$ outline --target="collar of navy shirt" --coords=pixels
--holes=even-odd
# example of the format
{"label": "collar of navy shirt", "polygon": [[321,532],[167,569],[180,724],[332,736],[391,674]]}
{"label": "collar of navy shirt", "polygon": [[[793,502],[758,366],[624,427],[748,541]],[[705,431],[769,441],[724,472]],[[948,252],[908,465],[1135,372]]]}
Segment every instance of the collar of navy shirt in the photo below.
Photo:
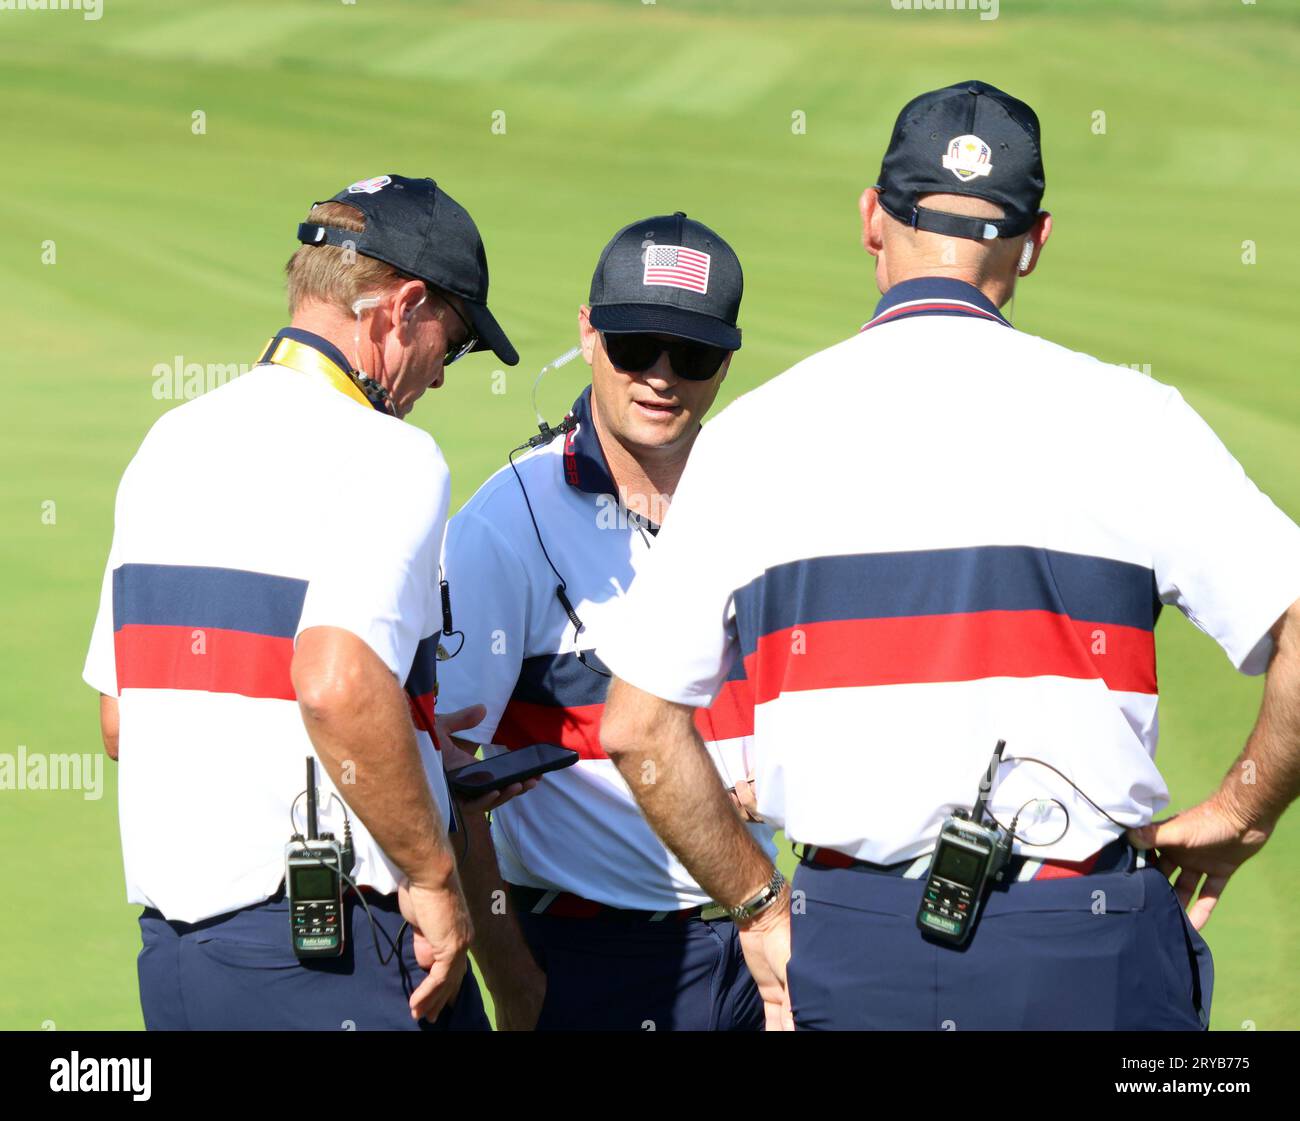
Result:
{"label": "collar of navy shirt", "polygon": [[[576,424],[566,435],[563,454],[564,478],[570,486],[580,491],[597,496],[608,495],[621,502],[619,490],[614,481],[593,420],[591,398],[592,388],[589,384],[579,396],[566,416]],[[653,535],[658,532],[659,526],[633,511],[626,510],[629,525],[644,528]]]}
{"label": "collar of navy shirt", "polygon": [[860,330],[864,331],[887,322],[918,316],[942,315],[970,317],[992,321],[1007,327],[1012,325],[986,295],[977,287],[965,281],[943,277],[919,277],[902,281],[892,286],[881,298],[872,317]]}

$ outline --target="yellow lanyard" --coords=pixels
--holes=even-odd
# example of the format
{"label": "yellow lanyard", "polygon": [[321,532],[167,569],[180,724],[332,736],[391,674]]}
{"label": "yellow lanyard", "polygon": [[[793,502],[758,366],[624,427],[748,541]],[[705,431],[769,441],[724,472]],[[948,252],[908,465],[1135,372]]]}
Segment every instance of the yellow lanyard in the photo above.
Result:
{"label": "yellow lanyard", "polygon": [[263,362],[280,365],[319,379],[368,408],[372,408],[371,402],[345,371],[319,351],[308,345],[287,337],[281,338],[271,353],[264,353]]}

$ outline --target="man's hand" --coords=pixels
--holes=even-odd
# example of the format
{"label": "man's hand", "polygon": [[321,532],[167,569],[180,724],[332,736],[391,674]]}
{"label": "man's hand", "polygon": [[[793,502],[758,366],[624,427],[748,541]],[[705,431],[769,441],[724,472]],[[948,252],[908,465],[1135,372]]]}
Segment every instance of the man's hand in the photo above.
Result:
{"label": "man's hand", "polygon": [[412,928],[417,962],[429,974],[412,994],[409,1001],[413,1019],[427,1018],[432,1022],[457,994],[466,972],[468,950],[473,934],[471,921],[458,881],[454,878],[443,887],[427,887],[411,884],[399,888],[399,903],[402,914]]}
{"label": "man's hand", "polygon": [[790,890],[787,884],[780,899],[739,930],[739,937],[747,964],[763,1001],[766,1031],[793,1031],[794,1027],[786,976],[787,964],[791,954],[790,927]]}
{"label": "man's hand", "polygon": [[[475,704],[447,713],[435,712],[435,735],[439,749],[445,753],[456,750],[452,734],[474,728],[486,718],[486,707],[481,704]],[[461,765],[461,762],[471,762],[471,758],[466,757],[460,762],[455,763],[445,769]]]}
{"label": "man's hand", "polygon": [[1278,619],[1269,632],[1274,644],[1257,721],[1244,749],[1214,795],[1201,804],[1164,821],[1127,831],[1130,841],[1139,848],[1157,850],[1157,867],[1169,877],[1177,873],[1175,890],[1195,929],[1205,926],[1231,875],[1263,846],[1284,811],[1300,793],[1300,604],[1298,600]]}
{"label": "man's hand", "polygon": [[[483,705],[477,704],[443,715],[437,715],[435,721],[436,732],[445,770],[450,771],[477,761],[472,752],[463,748],[453,733],[468,730],[480,724],[487,713]],[[535,788],[541,781],[540,776],[497,790],[490,791],[474,799],[468,799],[451,792],[461,809],[469,813],[486,813],[503,805],[519,795]],[[473,748],[477,745],[467,743],[466,747]]]}
{"label": "man's hand", "polygon": [[1156,866],[1168,877],[1175,877],[1174,889],[1194,928],[1199,931],[1205,926],[1231,875],[1263,846],[1269,835],[1265,830],[1249,826],[1228,810],[1217,796],[1171,818],[1128,831],[1127,837],[1138,849],[1156,849]]}

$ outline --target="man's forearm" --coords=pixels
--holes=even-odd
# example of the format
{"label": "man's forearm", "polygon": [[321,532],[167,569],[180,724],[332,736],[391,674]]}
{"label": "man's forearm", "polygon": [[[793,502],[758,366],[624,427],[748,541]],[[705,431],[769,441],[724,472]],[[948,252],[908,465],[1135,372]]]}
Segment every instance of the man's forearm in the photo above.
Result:
{"label": "man's forearm", "polygon": [[321,637],[315,628],[302,634],[294,660],[294,681],[306,730],[331,780],[386,855],[415,885],[438,888],[455,875],[455,861],[446,839],[446,829],[427,783],[405,693],[380,659],[361,640],[343,632]]}
{"label": "man's forearm", "polygon": [[480,813],[468,813],[462,817],[467,845],[458,859],[459,872],[475,933],[471,949],[491,992],[497,994],[520,970],[537,969],[513,911],[513,907],[500,874],[487,817]]}
{"label": "man's forearm", "polygon": [[1275,652],[1268,671],[1259,717],[1245,748],[1222,783],[1217,798],[1229,812],[1246,826],[1269,832],[1283,812],[1300,793],[1300,610],[1300,606],[1292,608],[1274,628]]}
{"label": "man's forearm", "polygon": [[631,789],[647,821],[702,887],[721,905],[736,906],[753,897],[770,879],[773,865],[754,840],[735,811],[693,722],[693,709],[664,701],[615,678],[611,683],[602,725],[602,742]]}

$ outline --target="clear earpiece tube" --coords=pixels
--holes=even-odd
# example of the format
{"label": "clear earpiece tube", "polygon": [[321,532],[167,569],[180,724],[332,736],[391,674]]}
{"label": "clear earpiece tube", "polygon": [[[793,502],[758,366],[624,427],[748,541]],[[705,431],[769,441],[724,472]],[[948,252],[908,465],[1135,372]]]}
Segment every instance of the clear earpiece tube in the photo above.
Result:
{"label": "clear earpiece tube", "polygon": [[546,374],[562,367],[570,362],[581,353],[581,348],[575,346],[562,354],[541,368],[533,384],[531,395],[531,401],[539,426],[545,427],[546,421],[537,405],[537,393],[541,381]]}

